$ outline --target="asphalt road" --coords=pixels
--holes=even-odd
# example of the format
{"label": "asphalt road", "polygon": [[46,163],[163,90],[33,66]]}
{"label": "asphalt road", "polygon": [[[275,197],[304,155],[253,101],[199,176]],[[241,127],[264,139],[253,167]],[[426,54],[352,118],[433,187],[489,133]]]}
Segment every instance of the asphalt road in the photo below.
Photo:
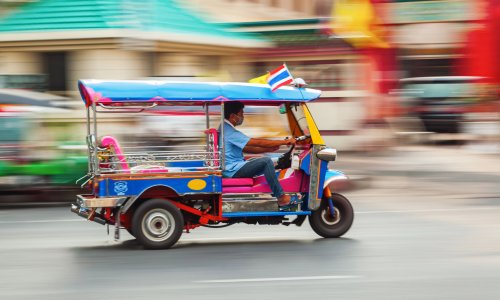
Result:
{"label": "asphalt road", "polygon": [[69,212],[69,207],[39,207],[5,208],[0,211],[0,299],[221,299],[455,299],[500,299],[500,193],[498,185],[500,174],[491,168],[455,168],[453,158],[437,164],[433,156],[424,155],[414,168],[403,168],[394,157],[378,157],[375,165],[366,166],[367,158],[359,159],[373,175],[385,169],[388,173],[375,177],[367,188],[344,193],[352,202],[356,212],[354,225],[344,237],[339,239],[323,239],[316,235],[306,222],[302,227],[289,226],[237,225],[222,229],[196,229],[182,237],[179,243],[171,250],[145,251],[124,231],[123,240],[116,242],[106,234],[106,227],[86,221]]}

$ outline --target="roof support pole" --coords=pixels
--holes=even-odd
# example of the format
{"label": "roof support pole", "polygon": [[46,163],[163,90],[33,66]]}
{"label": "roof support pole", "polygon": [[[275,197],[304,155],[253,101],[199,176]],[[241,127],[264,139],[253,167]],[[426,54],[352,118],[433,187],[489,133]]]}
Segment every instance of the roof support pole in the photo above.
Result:
{"label": "roof support pole", "polygon": [[221,102],[221,115],[220,136],[219,141],[221,141],[220,144],[219,151],[220,149],[221,165],[221,169],[224,170],[225,168],[225,152],[224,133],[224,102]]}

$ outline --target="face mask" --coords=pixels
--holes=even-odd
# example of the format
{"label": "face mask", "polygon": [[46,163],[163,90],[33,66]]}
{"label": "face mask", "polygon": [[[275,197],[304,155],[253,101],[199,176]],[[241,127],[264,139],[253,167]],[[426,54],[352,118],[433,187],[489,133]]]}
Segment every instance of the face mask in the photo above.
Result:
{"label": "face mask", "polygon": [[238,118],[236,122],[235,120],[235,125],[233,126],[238,126],[242,124],[244,119],[244,116],[240,116],[239,114],[233,114]]}
{"label": "face mask", "polygon": [[238,126],[242,124],[244,120],[244,116],[241,116],[241,117],[238,115],[237,115],[239,119],[236,123],[235,126]]}

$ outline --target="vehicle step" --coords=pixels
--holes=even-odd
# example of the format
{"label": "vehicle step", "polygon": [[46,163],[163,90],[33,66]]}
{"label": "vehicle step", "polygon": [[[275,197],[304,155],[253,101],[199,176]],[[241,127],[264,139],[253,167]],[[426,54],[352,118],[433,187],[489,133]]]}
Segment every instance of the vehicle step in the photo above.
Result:
{"label": "vehicle step", "polygon": [[279,212],[278,200],[270,194],[231,194],[222,196],[222,213],[237,212]]}
{"label": "vehicle step", "polygon": [[225,212],[258,211],[278,211],[278,204],[276,199],[272,200],[223,200],[222,205],[222,211]]}
{"label": "vehicle step", "polygon": [[269,194],[233,194],[231,195],[224,195],[222,198],[222,209],[223,213],[228,212],[249,212],[272,211],[278,211],[278,207],[277,198],[276,198]]}
{"label": "vehicle step", "polygon": [[225,194],[222,196],[222,200],[225,201],[255,201],[272,200],[276,201],[278,199],[270,194],[260,193],[262,194]]}

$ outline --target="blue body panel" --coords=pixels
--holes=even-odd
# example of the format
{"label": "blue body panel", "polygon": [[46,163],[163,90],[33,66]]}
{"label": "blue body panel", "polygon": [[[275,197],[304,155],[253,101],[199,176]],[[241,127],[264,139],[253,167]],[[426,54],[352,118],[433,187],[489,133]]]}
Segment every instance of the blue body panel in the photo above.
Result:
{"label": "blue body panel", "polygon": [[300,169],[304,171],[307,175],[310,175],[310,167],[311,151],[309,151],[309,152],[301,161],[300,165]]}
{"label": "blue body panel", "polygon": [[[188,178],[184,177],[174,178],[154,178],[121,180],[107,179],[99,184],[99,197],[110,196],[138,196],[151,187],[162,186],[170,188],[180,195],[196,193],[222,193],[222,181],[220,176],[209,175],[202,177],[194,177]],[[189,186],[194,180],[196,184]],[[196,188],[190,188],[194,186]]]}
{"label": "blue body panel", "polygon": [[211,102],[217,103],[236,100],[246,102],[252,102],[252,105],[259,105],[259,103],[269,105],[275,104],[278,105],[284,102],[306,102],[318,99],[322,91],[304,88],[284,87],[272,92],[269,85],[263,84],[240,83],[230,82],[181,82],[134,80],[124,81],[80,80],[78,85],[82,98],[88,106],[93,102],[107,104],[111,104],[114,102],[127,102],[131,103],[150,102],[155,102],[158,104],[174,104],[180,101],[179,105],[190,105]]}
{"label": "blue body panel", "polygon": [[321,161],[320,166],[319,176],[318,191],[318,198],[322,198],[323,191],[324,187],[325,180],[325,176],[327,172],[328,168],[328,162],[326,161]]}
{"label": "blue body panel", "polygon": [[262,212],[229,212],[223,213],[223,217],[231,218],[242,217],[257,217],[274,216],[278,216],[297,215],[310,215],[312,211],[302,211],[298,212],[288,211],[289,212],[281,211],[264,211]]}

